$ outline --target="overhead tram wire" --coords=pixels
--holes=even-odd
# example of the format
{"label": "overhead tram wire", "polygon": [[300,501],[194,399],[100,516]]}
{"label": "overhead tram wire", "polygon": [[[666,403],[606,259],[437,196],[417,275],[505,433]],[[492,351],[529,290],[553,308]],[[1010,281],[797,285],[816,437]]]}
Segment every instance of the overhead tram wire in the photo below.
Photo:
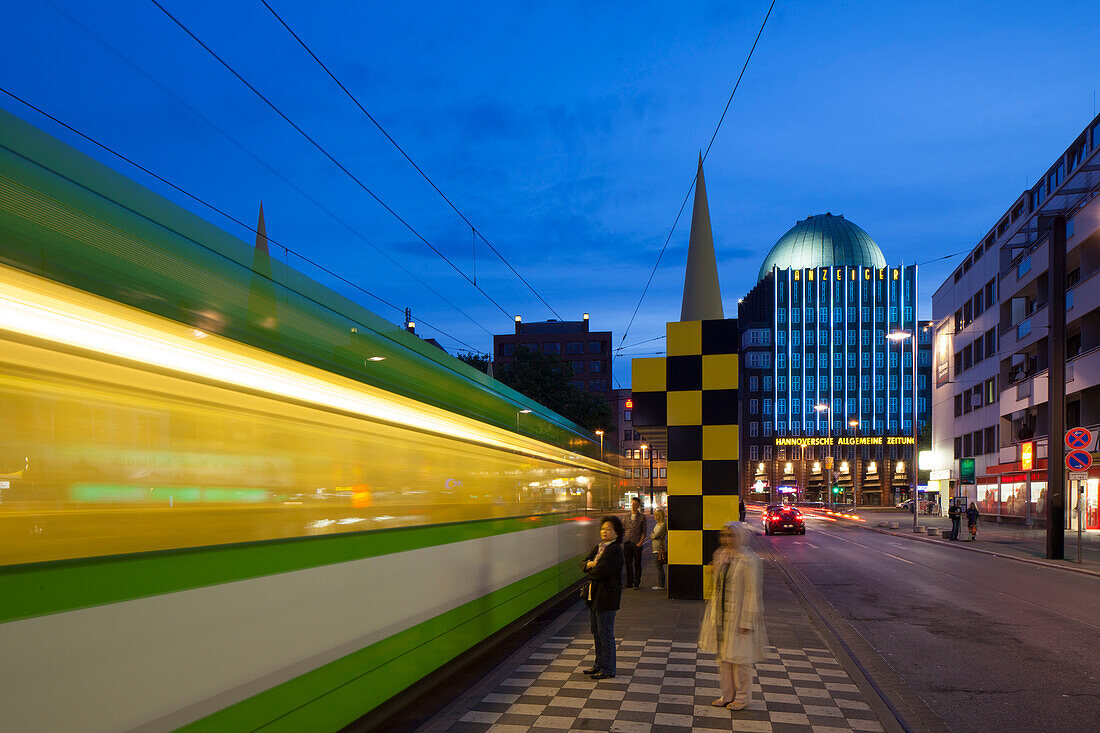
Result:
{"label": "overhead tram wire", "polygon": [[[696,184],[698,173],[697,169],[676,216],[636,306],[627,327],[624,331],[620,344],[625,340],[634,321],[657,270],[688,200]],[[772,1],[764,18],[717,124],[705,150],[700,159],[705,161],[714,142],[757,45],[775,4],[776,0]]]}
{"label": "overhead tram wire", "polygon": [[256,88],[174,15],[157,0],[148,0],[153,4],[243,84],[310,143],[407,229],[453,269],[505,315],[511,320],[513,316],[436,247],[424,237],[335,157]]}
{"label": "overhead tram wire", "polygon": [[[50,0],[42,0],[48,5],[105,48],[112,54],[179,104],[301,196],[438,298],[487,334],[492,336],[492,332],[370,240],[350,224],[305,191],[242,143],[177,95],[89,28]],[[288,248],[268,236],[268,240],[299,259],[361,292],[403,313],[405,309],[390,304],[353,282],[339,275],[297,251]],[[254,228],[226,215],[218,209],[182,190],[181,192],[256,234]],[[466,347],[473,348],[464,342],[432,325],[423,319],[419,319],[420,323]],[[73,130],[75,134],[83,136],[79,131]],[[26,101],[19,100],[32,108]],[[63,122],[57,121],[61,125],[67,127]]]}
{"label": "overhead tram wire", "polygon": [[[257,230],[216,206],[196,196],[119,152],[75,128],[15,94],[5,88],[0,87],[1,92],[90,143],[98,147],[229,220],[258,235]],[[268,241],[370,297],[387,306],[403,313],[404,309],[367,290],[291,249],[265,234]],[[420,319],[419,322],[452,340],[469,348],[474,348],[460,339]],[[274,278],[252,270],[253,274],[265,278],[277,286],[285,288],[314,302],[309,296],[278,282]],[[187,239],[204,248],[210,250],[207,246],[185,235],[170,229],[174,233]],[[148,218],[121,203],[111,200],[117,205],[143,217]]]}
{"label": "overhead tram wire", "polygon": [[553,308],[458,208],[423,170],[367,110],[345,85],[341,82],[329,68],[304,41],[272,7],[266,0],[259,0],[272,15],[303,48],[332,80],[412,166],[466,224],[477,238],[483,242],[557,318],[563,320],[562,316]]}

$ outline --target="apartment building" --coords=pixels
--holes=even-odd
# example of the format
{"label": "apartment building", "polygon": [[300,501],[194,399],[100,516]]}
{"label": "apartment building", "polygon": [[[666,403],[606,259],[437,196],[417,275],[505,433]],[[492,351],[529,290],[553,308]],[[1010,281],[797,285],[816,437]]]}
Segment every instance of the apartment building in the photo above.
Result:
{"label": "apartment building", "polygon": [[[1048,390],[1049,326],[1049,238],[1040,225],[1040,216],[1059,214],[1066,218],[1066,368],[1065,389],[1067,427],[1100,427],[1100,278],[1100,115],[1083,130],[1029,190],[1023,192],[934,296],[933,314],[937,324],[933,418],[933,437],[938,479],[950,482],[953,493],[965,494],[988,518],[1043,526],[1047,486],[1046,459],[1050,439],[1062,441],[1063,435],[1049,436]],[[1075,482],[1067,489],[1067,526],[1075,526],[1076,491],[1084,492],[1086,527],[1100,528],[1100,469],[1094,467],[1085,481]],[[981,284],[995,264],[995,284]],[[982,314],[974,313],[980,285]],[[970,478],[969,459],[974,461],[973,484]],[[982,360],[975,359],[979,337]],[[1096,439],[1087,449],[1095,454]]]}

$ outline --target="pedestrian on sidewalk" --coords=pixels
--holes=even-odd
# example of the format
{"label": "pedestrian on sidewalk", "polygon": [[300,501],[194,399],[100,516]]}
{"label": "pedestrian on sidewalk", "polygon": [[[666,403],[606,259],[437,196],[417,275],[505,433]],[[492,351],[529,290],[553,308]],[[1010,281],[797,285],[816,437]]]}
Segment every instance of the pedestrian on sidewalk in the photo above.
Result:
{"label": "pedestrian on sidewalk", "polygon": [[614,636],[614,623],[616,612],[621,607],[623,555],[622,547],[623,523],[618,517],[610,516],[601,519],[600,532],[600,541],[588,555],[582,569],[587,574],[583,597],[589,609],[591,629],[595,648],[595,662],[592,668],[583,671],[594,680],[616,677],[616,654]]}
{"label": "pedestrian on sidewalk", "polygon": [[744,500],[743,496],[739,496],[739,522],[745,523],[747,519],[747,506]]}
{"label": "pedestrian on sidewalk", "polygon": [[638,588],[641,580],[641,555],[646,533],[647,520],[642,510],[641,501],[637,496],[631,499],[631,513],[622,523],[622,546],[624,559],[626,567],[626,588]]}
{"label": "pedestrian on sidewalk", "polygon": [[951,523],[951,530],[949,539],[953,541],[958,541],[961,525],[961,517],[962,511],[957,500],[952,500],[948,513]]}
{"label": "pedestrian on sidewalk", "polygon": [[667,546],[667,523],[666,514],[663,509],[657,509],[655,513],[655,525],[651,534],[651,550],[655,567],[657,572],[658,584],[651,589],[655,590],[664,590],[666,582]]}
{"label": "pedestrian on sidewalk", "polygon": [[980,515],[978,510],[974,502],[971,502],[966,511],[970,536],[970,540],[972,541],[976,540],[977,526]]}
{"label": "pedestrian on sidewalk", "polygon": [[712,559],[712,592],[706,608],[698,642],[701,651],[716,654],[720,676],[721,697],[711,702],[713,706],[741,710],[750,705],[752,693],[753,664],[765,657],[767,641],[763,620],[763,601],[761,561],[749,547],[751,533],[747,526],[739,522],[729,522],[720,533],[721,545]]}

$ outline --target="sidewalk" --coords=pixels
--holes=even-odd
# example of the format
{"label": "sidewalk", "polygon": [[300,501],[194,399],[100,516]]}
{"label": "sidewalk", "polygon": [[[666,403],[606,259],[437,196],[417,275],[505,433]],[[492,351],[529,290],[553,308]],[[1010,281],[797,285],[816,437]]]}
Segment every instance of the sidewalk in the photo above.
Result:
{"label": "sidewalk", "polygon": [[[1083,570],[1100,574],[1100,531],[1094,530],[1082,532],[1082,563],[1077,565],[1077,532],[1065,532],[1065,561],[1045,560],[1046,546],[1046,529],[1028,528],[1022,525],[1003,523],[987,520],[979,521],[976,541],[970,542],[966,520],[964,516],[961,523],[960,540],[950,544],[972,549],[979,549],[1007,556],[1033,560],[1039,560],[1070,570]],[[859,525],[874,530],[902,536],[913,537],[913,516],[909,511],[865,509],[859,510],[859,516],[867,521]],[[917,526],[932,527],[950,531],[951,522],[949,518],[920,514],[917,518]],[[899,529],[893,530],[878,527],[879,521],[894,521],[899,523]],[[945,541],[941,537],[931,541]]]}
{"label": "sidewalk", "polygon": [[[624,590],[622,608],[616,618],[618,673],[616,678],[595,683],[580,672],[594,661],[587,611],[579,601],[557,621],[418,730],[424,733],[513,733],[566,730],[635,733],[700,730],[838,733],[842,731],[884,731],[884,726],[875,711],[884,708],[878,699],[868,700],[826,644],[775,564],[764,557],[764,597],[770,646],[768,658],[755,666],[754,701],[747,710],[735,712],[708,704],[719,695],[717,670],[713,657],[698,653],[696,638],[704,608],[703,601],[669,601],[662,591],[647,590],[655,583],[655,573],[647,553],[641,590]],[[885,730],[900,729],[891,717]]]}

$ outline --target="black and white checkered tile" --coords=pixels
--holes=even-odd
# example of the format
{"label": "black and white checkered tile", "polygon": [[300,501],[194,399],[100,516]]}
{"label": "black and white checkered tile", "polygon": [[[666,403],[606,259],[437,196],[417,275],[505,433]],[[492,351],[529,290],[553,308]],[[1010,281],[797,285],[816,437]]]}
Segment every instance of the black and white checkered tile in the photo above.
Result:
{"label": "black and white checkered tile", "polygon": [[746,710],[734,712],[709,705],[719,694],[717,669],[712,656],[700,654],[693,643],[656,639],[644,641],[622,640],[618,646],[618,673],[615,678],[593,683],[581,672],[593,662],[591,639],[556,636],[545,642],[492,691],[449,727],[448,731],[509,733],[573,730],[631,733],[661,733],[665,731],[713,730],[833,733],[841,731],[880,731],[884,730],[859,690],[829,650],[822,647],[798,649],[770,648],[767,660],[756,665],[753,702]]}

